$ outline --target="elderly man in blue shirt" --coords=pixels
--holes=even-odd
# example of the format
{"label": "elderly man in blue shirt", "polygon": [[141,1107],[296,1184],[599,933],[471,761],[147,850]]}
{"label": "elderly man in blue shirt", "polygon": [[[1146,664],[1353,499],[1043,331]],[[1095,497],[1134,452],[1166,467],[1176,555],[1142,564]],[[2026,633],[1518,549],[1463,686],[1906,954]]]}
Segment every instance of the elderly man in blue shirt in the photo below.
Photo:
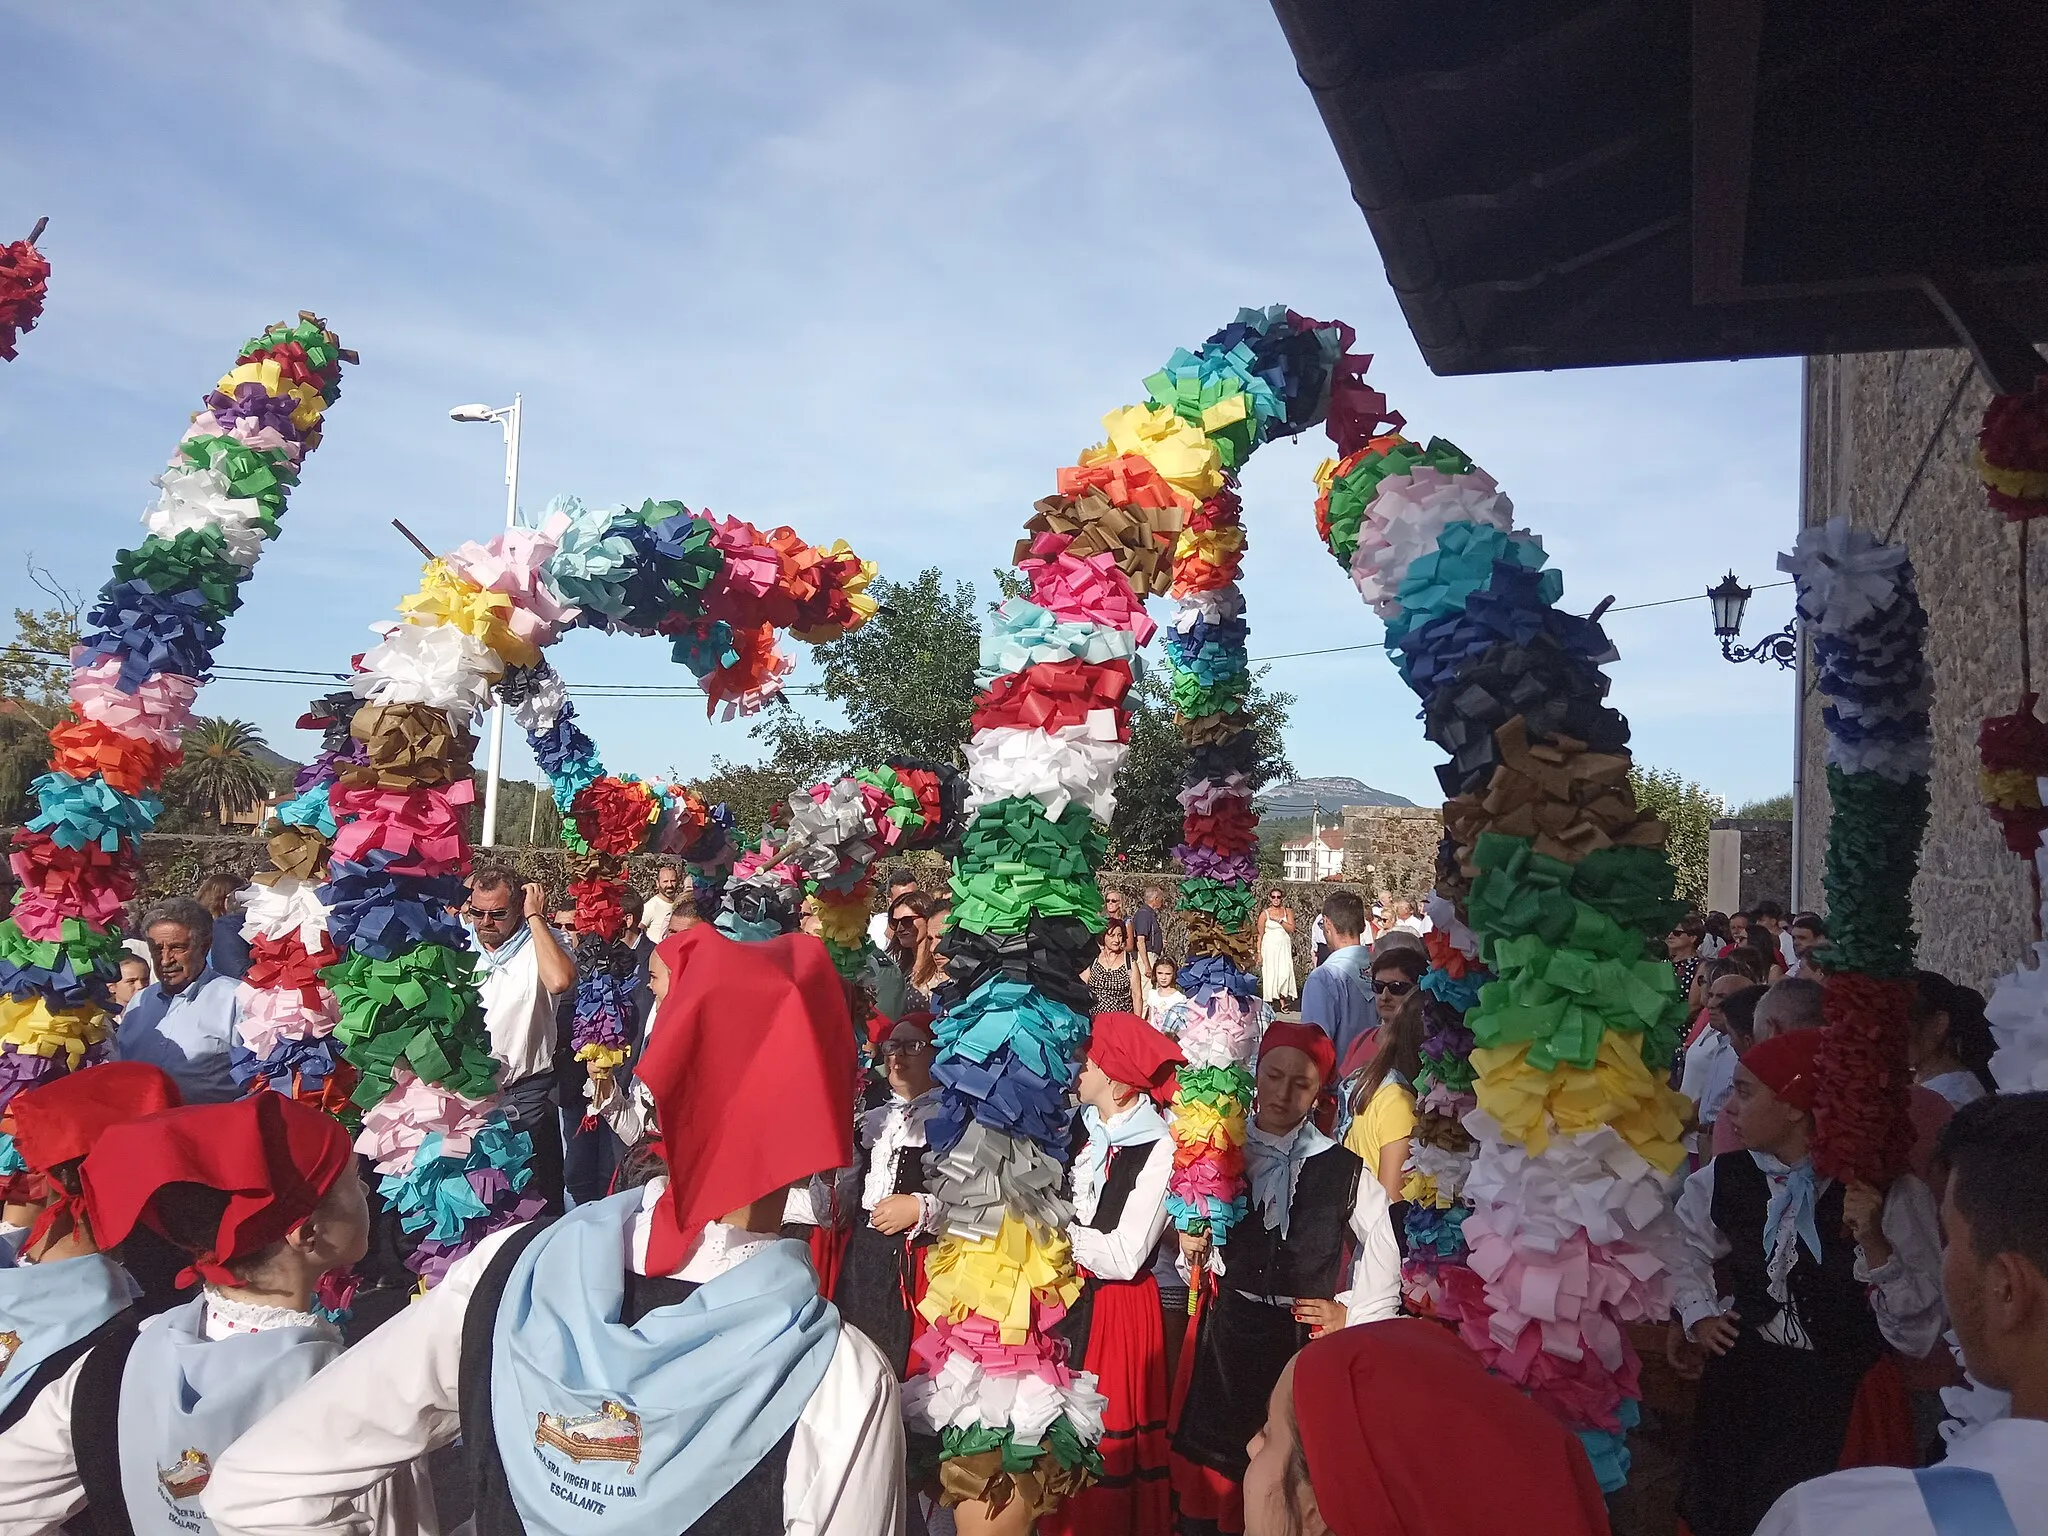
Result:
{"label": "elderly man in blue shirt", "polygon": [[173,898],[155,904],[146,913],[140,927],[149,946],[158,980],[139,991],[122,1014],[115,1031],[114,1059],[155,1065],[174,1079],[186,1104],[226,1102],[242,1095],[228,1067],[237,1018],[237,981],[212,971],[208,959],[214,922],[204,906],[190,898]]}

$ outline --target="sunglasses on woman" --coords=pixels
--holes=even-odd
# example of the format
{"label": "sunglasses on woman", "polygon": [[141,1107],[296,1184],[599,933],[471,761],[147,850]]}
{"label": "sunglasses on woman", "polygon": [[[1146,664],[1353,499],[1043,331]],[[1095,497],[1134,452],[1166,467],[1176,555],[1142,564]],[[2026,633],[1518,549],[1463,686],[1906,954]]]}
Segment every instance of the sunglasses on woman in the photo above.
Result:
{"label": "sunglasses on woman", "polygon": [[1374,979],[1371,983],[1372,991],[1377,995],[1384,995],[1399,998],[1407,995],[1415,989],[1416,983],[1406,979],[1384,980]]}

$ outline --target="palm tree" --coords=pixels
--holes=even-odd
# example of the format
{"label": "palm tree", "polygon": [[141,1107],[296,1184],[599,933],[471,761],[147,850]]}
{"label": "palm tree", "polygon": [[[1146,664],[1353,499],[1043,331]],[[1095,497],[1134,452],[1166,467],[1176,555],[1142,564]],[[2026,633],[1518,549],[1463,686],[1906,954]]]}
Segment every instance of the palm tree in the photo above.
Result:
{"label": "palm tree", "polygon": [[198,717],[183,731],[183,762],[166,783],[166,789],[195,809],[213,807],[224,830],[232,815],[261,803],[273,787],[270,773],[254,753],[267,745],[254,723],[217,717]]}

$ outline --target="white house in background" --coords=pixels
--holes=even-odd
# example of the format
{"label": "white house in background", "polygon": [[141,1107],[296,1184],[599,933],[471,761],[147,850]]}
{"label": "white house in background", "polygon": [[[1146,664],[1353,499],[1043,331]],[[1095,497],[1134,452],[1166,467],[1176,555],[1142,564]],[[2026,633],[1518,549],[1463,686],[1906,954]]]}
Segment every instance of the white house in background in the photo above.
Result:
{"label": "white house in background", "polygon": [[1339,878],[1344,871],[1344,840],[1341,828],[1325,829],[1317,828],[1307,837],[1283,842],[1281,847],[1283,876],[1288,881],[1314,882]]}

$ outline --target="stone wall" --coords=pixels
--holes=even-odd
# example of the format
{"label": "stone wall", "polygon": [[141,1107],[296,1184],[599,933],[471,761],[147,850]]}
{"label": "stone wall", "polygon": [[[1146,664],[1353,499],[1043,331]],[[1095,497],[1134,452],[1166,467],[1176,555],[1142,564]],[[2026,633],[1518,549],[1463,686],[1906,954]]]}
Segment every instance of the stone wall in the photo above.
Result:
{"label": "stone wall", "polygon": [[1443,834],[1442,814],[1437,807],[1344,807],[1344,876],[1372,892],[1385,890],[1420,904],[1434,887],[1437,849]]}
{"label": "stone wall", "polygon": [[[1923,351],[1810,359],[1807,372],[1803,517],[1814,524],[1842,514],[1882,538],[1893,526],[1908,546],[1929,620],[1928,653],[1934,685],[1932,811],[1914,895],[1922,964],[1975,987],[2012,968],[2032,934],[2026,864],[2007,850],[1978,797],[1975,736],[1983,716],[2013,711],[2020,695],[2019,567],[2017,528],[1986,506],[1972,467],[1974,439],[1988,392],[1961,351]],[[1828,809],[1819,698],[1805,698],[1805,749],[1800,775],[1803,905],[1822,908]],[[2036,538],[2025,578],[2036,595],[2048,590],[2048,541]],[[2036,655],[2048,659],[2048,602],[2033,603],[2032,647]],[[1934,449],[1916,485],[1912,475],[1931,438]],[[1963,387],[1952,411],[1947,410],[1960,378]]]}

